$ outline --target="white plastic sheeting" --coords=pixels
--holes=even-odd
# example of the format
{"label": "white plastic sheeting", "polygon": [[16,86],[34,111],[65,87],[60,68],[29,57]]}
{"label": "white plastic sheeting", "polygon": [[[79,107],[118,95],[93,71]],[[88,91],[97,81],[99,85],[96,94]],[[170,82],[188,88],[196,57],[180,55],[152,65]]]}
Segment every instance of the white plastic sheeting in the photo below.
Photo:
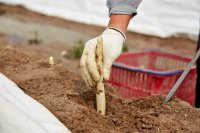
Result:
{"label": "white plastic sheeting", "polygon": [[133,30],[137,32],[146,34],[159,36],[164,38],[165,37],[181,35],[186,35],[191,38],[197,38],[199,32],[200,16],[200,0],[191,0],[193,1],[185,0],[143,0],[143,1],[138,11],[139,13],[132,23],[131,22],[131,27]]}
{"label": "white plastic sheeting", "polygon": [[11,81],[2,74],[0,72],[0,108],[1,106],[0,113],[0,133],[70,133],[70,132],[54,115],[43,106],[39,103],[27,95],[20,89],[18,88],[16,84]]}
{"label": "white plastic sheeting", "polygon": [[[134,18],[132,20],[129,27],[129,30],[140,33],[144,34],[153,35],[165,38],[165,37],[182,35],[187,36],[196,40],[199,32],[200,0],[191,0],[193,1],[185,0],[144,0],[141,4],[138,9],[138,15]],[[52,16],[54,16],[66,19],[80,22],[89,24],[93,24],[97,25],[106,26],[108,22],[108,10],[106,6],[106,0],[79,0],[81,1],[75,0],[0,0],[2,2],[9,4],[20,4],[29,9],[41,13]]]}

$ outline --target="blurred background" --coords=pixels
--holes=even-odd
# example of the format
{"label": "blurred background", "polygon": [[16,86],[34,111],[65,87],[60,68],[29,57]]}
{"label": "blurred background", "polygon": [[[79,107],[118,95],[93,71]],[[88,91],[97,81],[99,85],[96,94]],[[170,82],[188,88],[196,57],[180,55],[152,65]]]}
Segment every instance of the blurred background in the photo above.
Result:
{"label": "blurred background", "polygon": [[[30,54],[39,54],[46,57],[51,55],[65,62],[72,72],[77,73],[76,69],[78,65],[78,60],[82,52],[84,44],[87,40],[100,34],[106,27],[109,19],[108,12],[106,5],[106,0],[82,0],[80,1],[72,0],[0,0],[0,38],[1,44],[7,47],[25,51]],[[157,50],[169,52],[190,57],[194,55],[196,50],[196,46],[199,30],[199,26],[200,0],[195,0],[191,1],[185,0],[143,0],[143,1],[138,8],[138,15],[132,19],[128,28],[127,39],[123,49],[123,51],[141,51],[145,49],[157,49]]]}

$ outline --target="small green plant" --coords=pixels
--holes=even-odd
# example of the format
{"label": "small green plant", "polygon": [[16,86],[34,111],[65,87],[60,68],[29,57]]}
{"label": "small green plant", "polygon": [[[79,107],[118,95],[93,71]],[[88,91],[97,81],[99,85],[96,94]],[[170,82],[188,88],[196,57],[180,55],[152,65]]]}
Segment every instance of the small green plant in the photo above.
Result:
{"label": "small green plant", "polygon": [[83,52],[84,48],[84,42],[81,40],[77,42],[67,53],[68,53],[66,57],[76,59],[80,58]]}
{"label": "small green plant", "polygon": [[32,36],[33,37],[28,40],[29,42],[29,44],[37,44],[41,43],[41,40],[39,39],[39,35],[38,31],[34,31]]}
{"label": "small green plant", "polygon": [[127,43],[124,43],[122,48],[122,52],[128,52],[129,51],[129,47],[128,47]]}

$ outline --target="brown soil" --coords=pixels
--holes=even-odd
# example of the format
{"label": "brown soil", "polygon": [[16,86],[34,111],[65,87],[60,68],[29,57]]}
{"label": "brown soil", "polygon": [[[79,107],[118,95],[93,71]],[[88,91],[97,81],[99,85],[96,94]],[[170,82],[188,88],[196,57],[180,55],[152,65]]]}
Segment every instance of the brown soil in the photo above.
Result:
{"label": "brown soil", "polygon": [[22,90],[45,106],[62,122],[73,132],[149,132],[200,132],[200,112],[188,104],[175,98],[165,105],[161,106],[161,103],[163,99],[163,95],[155,95],[150,97],[126,100],[119,99],[112,88],[106,86],[107,94],[106,92],[107,104],[107,112],[106,117],[96,113],[95,108],[95,95],[94,90],[88,89],[80,78],[71,73],[60,63],[53,66],[50,66],[45,59],[41,59],[41,57],[31,56],[24,53],[13,50],[10,50],[6,48],[0,48],[0,72],[4,74],[16,83],[17,83]]}
{"label": "brown soil", "polygon": [[[94,90],[87,88],[80,77],[77,76],[80,72],[78,65],[79,60],[75,60],[63,59],[58,56],[62,50],[67,48],[65,44],[54,43],[46,45],[29,45],[25,44],[19,45],[15,45],[9,46],[8,39],[5,35],[0,35],[0,72],[4,74],[18,85],[26,93],[44,105],[62,122],[73,132],[133,132],[173,132],[171,133],[180,132],[200,132],[200,111],[194,108],[188,104],[175,98],[164,106],[160,106],[163,99],[163,95],[155,95],[150,97],[126,100],[120,99],[111,87],[106,87],[107,108],[107,112],[106,116],[102,116],[96,113],[95,108],[95,95]],[[71,29],[93,36],[99,35],[104,29],[103,27],[98,27],[89,25],[81,24],[52,17],[45,16],[37,13],[28,11],[20,6],[11,6],[0,4],[0,15],[3,15],[27,22],[46,23]],[[190,56],[194,55],[195,52],[196,42],[186,39],[174,38],[162,39],[128,32],[127,36],[129,45],[132,50],[141,50],[147,48],[154,48],[183,55]],[[52,54],[60,62],[53,66],[49,66],[47,59]],[[14,50],[10,50],[11,47]]]}

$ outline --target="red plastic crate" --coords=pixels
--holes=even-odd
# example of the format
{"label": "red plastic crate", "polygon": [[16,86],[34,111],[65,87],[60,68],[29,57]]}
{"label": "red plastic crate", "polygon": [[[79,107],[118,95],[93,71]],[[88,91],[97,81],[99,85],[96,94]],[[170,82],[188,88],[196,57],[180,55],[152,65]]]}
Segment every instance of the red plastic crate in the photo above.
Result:
{"label": "red plastic crate", "polygon": [[[116,87],[120,95],[124,98],[141,97],[148,96],[153,94],[162,93],[167,94],[171,89],[182,73],[187,65],[191,60],[191,58],[184,57],[168,53],[156,51],[144,51],[146,52],[126,53],[120,55],[120,56],[112,66],[111,75],[109,83]],[[188,102],[193,105],[195,96],[196,71],[196,67],[194,65],[174,95],[181,99]]]}

